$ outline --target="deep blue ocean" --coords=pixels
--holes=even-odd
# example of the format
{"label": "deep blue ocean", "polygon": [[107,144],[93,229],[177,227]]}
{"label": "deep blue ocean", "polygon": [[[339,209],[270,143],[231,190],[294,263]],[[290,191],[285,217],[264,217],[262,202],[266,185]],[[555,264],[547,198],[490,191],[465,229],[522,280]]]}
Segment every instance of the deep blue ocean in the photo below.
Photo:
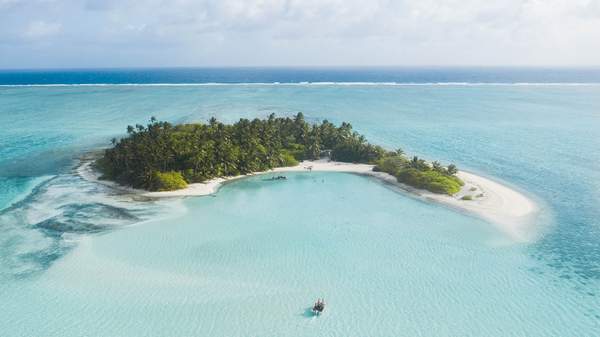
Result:
{"label": "deep blue ocean", "polygon": [[600,68],[472,68],[462,68],[426,67],[417,68],[389,67],[372,67],[360,68],[346,67],[324,68],[286,68],[276,67],[268,68],[241,67],[237,68],[181,68],[147,69],[143,68],[129,69],[81,69],[47,70],[0,70],[0,85],[83,84],[191,84],[214,83],[316,83],[330,82],[357,83],[364,82],[412,84],[451,83],[504,83],[508,84],[519,83],[598,83],[600,79]]}
{"label": "deep blue ocean", "polygon": [[[134,335],[144,327],[153,326],[150,336],[176,331],[178,335],[200,335],[208,325],[213,336],[275,335],[374,336],[401,335],[470,336],[600,336],[600,69],[560,68],[178,68],[174,69],[0,70],[0,304],[0,329],[12,336],[55,335]],[[152,116],[175,123],[205,121],[214,116],[225,122],[274,114],[286,116],[302,111],[309,121],[349,122],[372,142],[391,149],[402,147],[407,153],[442,161],[508,184],[534,198],[541,210],[532,230],[539,234],[533,242],[513,243],[484,221],[432,204],[419,202],[360,177],[342,174],[294,175],[283,185],[268,186],[257,178],[229,185],[212,198],[147,200],[124,195],[80,178],[74,171],[87,153],[110,146],[110,138],[124,136],[127,124],[145,123]],[[322,320],[306,322],[300,302],[319,287],[327,291],[336,309]],[[356,307],[373,300],[382,305],[355,313]],[[272,308],[257,306],[261,298],[270,298]],[[311,271],[321,274],[324,282],[314,282]],[[216,310],[203,312],[207,302]]]}

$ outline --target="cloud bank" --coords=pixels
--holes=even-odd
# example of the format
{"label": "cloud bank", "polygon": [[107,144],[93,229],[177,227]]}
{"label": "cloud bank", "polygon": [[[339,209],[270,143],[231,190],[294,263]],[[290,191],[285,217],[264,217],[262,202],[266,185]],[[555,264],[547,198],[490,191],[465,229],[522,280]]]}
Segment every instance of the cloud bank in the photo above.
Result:
{"label": "cloud bank", "polygon": [[0,68],[55,67],[174,66],[283,65],[596,65],[600,63],[600,0],[372,0],[368,1],[346,0],[170,0],[103,0],[0,0]]}

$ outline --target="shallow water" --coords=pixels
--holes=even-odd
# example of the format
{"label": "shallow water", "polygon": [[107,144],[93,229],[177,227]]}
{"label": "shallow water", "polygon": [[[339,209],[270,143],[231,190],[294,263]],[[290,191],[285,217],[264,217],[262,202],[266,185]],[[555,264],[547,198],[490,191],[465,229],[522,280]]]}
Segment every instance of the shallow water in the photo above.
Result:
{"label": "shallow water", "polygon": [[[548,276],[535,271],[538,262],[528,257],[529,246],[512,244],[483,222],[400,195],[374,180],[349,174],[321,173],[294,173],[287,181],[273,182],[256,177],[226,185],[215,197],[192,198],[185,201],[186,213],[166,221],[150,222],[108,234],[86,238],[79,247],[37,278],[25,281],[3,298],[11,315],[2,315],[0,321],[9,335],[45,335],[78,336],[83,332],[105,336],[138,335],[156,336],[165,335],[247,336],[253,335],[302,336],[407,336],[424,335],[447,336],[544,336],[585,335],[597,325],[595,298],[579,294],[562,282],[547,282]],[[328,304],[326,313],[317,319],[307,312],[315,297],[325,297]],[[30,315],[33,306],[39,315]]]}
{"label": "shallow water", "polygon": [[[515,86],[227,85],[203,86],[1,87],[0,94],[0,211],[0,327],[10,336],[129,335],[282,335],[375,336],[379,335],[492,336],[584,336],[600,334],[600,138],[600,86]],[[207,120],[211,115],[230,123],[241,117],[262,117],[274,112],[284,115],[303,111],[309,120],[349,121],[373,142],[442,161],[498,179],[525,191],[542,206],[535,228],[540,234],[538,241],[515,245],[488,223],[438,206],[419,202],[368,179],[346,174],[295,174],[287,182],[266,182],[255,178],[230,184],[213,197],[158,201],[136,200],[82,180],[71,172],[83,152],[106,145],[111,137],[122,135],[126,124],[141,123],[152,115],[174,122]],[[328,312],[319,319],[306,318],[305,309],[320,295],[329,302]]]}

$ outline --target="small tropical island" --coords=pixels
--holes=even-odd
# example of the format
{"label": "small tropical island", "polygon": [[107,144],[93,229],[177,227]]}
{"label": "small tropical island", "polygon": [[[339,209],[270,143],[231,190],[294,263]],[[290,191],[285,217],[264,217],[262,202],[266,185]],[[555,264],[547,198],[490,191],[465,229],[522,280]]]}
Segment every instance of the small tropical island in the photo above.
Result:
{"label": "small tropical island", "polygon": [[101,157],[95,161],[95,166],[102,174],[101,179],[113,181],[121,185],[152,191],[172,191],[186,188],[189,184],[202,183],[215,178],[245,175],[286,167],[297,167],[301,161],[316,161],[325,157],[335,162],[373,165],[372,171],[388,173],[400,183],[437,194],[453,195],[459,192],[464,183],[457,175],[459,169],[454,165],[443,166],[437,161],[430,163],[418,157],[408,158],[401,149],[389,152],[380,146],[369,143],[364,136],[353,130],[351,124],[344,122],[338,126],[326,120],[319,123],[308,123],[301,112],[292,117],[276,117],[273,113],[265,119],[242,119],[232,124],[225,124],[212,117],[208,123],[199,123],[175,125],[152,117],[147,125],[127,126],[127,137],[112,140],[112,147],[105,150]]}
{"label": "small tropical island", "polygon": [[458,170],[455,165],[442,166],[439,162],[428,162],[420,158],[406,156],[402,150],[389,151],[380,146],[369,143],[366,138],[353,130],[351,124],[345,122],[338,126],[326,120],[319,123],[308,123],[301,112],[292,117],[277,117],[272,114],[265,119],[242,119],[232,124],[225,124],[212,117],[208,122],[175,125],[152,118],[147,125],[127,126],[127,136],[120,139],[112,139],[112,146],[82,162],[76,171],[83,179],[146,198],[164,198],[214,195],[225,182],[257,174],[274,174],[271,180],[283,180],[285,172],[313,171],[350,173],[372,178],[401,192],[426,202],[432,202],[486,219],[517,241],[530,241],[534,235],[530,228],[538,210],[536,203],[513,188],[476,174]]}

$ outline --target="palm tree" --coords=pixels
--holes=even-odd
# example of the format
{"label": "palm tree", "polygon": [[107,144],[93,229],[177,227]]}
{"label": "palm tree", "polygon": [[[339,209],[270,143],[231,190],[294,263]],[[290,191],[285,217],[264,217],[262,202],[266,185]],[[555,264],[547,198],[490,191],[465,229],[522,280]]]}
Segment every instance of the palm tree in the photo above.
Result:
{"label": "palm tree", "polygon": [[449,175],[454,175],[458,173],[458,168],[453,164],[452,164],[447,167],[447,171]]}
{"label": "palm tree", "polygon": [[[137,187],[153,188],[154,184],[151,178],[158,172],[178,171],[188,182],[220,176],[259,171],[282,165],[292,156],[299,160],[303,158],[318,158],[322,148],[331,149],[333,159],[351,162],[373,162],[383,157],[385,152],[382,148],[368,143],[364,137],[353,131],[350,123],[343,123],[339,128],[327,121],[313,125],[306,122],[302,113],[298,113],[294,117],[277,118],[272,114],[265,120],[256,119],[252,120],[242,119],[231,125],[225,125],[213,117],[205,124],[191,124],[174,126],[167,122],[162,122],[152,117],[147,125],[127,126],[128,136],[119,140],[111,139],[113,147],[105,152],[104,160],[108,177],[123,183]],[[417,165],[427,165],[421,160],[417,160]]]}
{"label": "palm tree", "polygon": [[432,166],[433,170],[434,170],[440,173],[445,173],[446,170],[443,167],[438,161],[434,161],[433,163],[432,161]]}

